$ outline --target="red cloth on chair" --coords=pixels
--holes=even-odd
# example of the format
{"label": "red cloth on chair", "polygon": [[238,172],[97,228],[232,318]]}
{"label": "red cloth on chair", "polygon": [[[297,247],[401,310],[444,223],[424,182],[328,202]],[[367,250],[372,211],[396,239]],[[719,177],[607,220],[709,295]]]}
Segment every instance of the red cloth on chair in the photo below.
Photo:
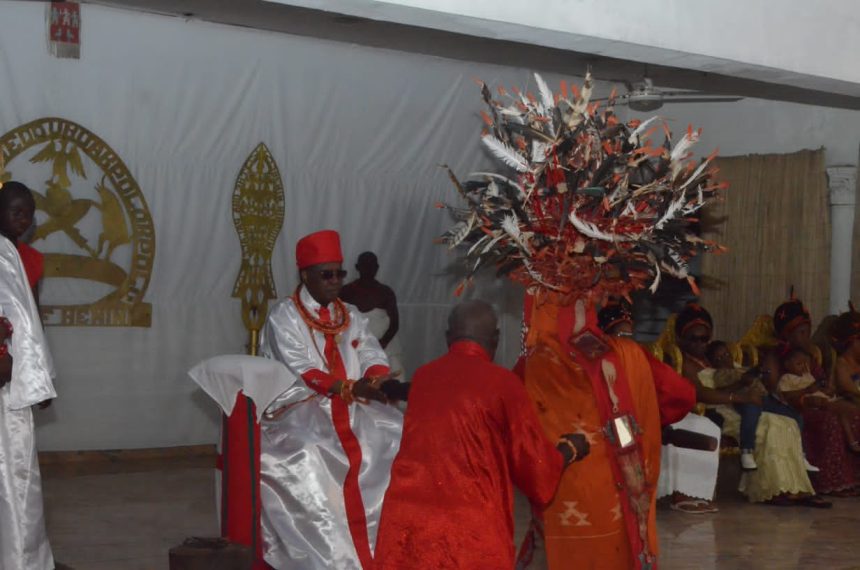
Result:
{"label": "red cloth on chair", "polygon": [[222,435],[222,454],[219,460],[222,479],[221,520],[223,537],[238,544],[253,546],[255,553],[253,570],[270,570],[269,565],[262,560],[262,548],[260,510],[260,427],[256,419],[254,402],[239,393],[232,413],[225,419]]}

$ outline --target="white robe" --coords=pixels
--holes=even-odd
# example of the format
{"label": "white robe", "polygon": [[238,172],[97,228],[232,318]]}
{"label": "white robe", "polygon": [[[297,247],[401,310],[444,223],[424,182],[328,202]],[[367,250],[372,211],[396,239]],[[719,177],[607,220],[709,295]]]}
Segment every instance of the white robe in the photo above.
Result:
{"label": "white robe", "polygon": [[[272,307],[261,337],[261,355],[282,361],[294,376],[292,386],[269,407],[268,414],[285,407],[283,414],[273,419],[265,417],[261,423],[261,493],[264,560],[278,570],[360,570],[361,566],[348,527],[343,492],[343,486],[349,463],[332,423],[331,400],[310,389],[300,375],[312,369],[327,371],[322,355],[325,344],[324,334],[308,329],[291,299],[284,299]],[[372,402],[368,404],[353,403],[349,408],[351,428],[360,443],[362,455],[359,483],[366,516],[370,549],[374,548],[383,498],[388,485],[391,464],[398,451],[403,415],[393,406]],[[375,337],[367,330],[366,320],[354,306],[349,305],[351,324],[341,336],[338,346],[348,377],[357,380],[372,365],[388,365],[385,354]],[[320,305],[302,288],[300,295],[305,306],[316,315]]]}
{"label": "white robe", "polygon": [[13,334],[8,348],[13,358],[12,380],[0,390],[0,570],[53,570],[54,562],[45,528],[40,476],[31,406],[56,396],[53,385],[54,370],[30,287],[22,263],[14,245],[0,236],[0,312],[13,324]]}

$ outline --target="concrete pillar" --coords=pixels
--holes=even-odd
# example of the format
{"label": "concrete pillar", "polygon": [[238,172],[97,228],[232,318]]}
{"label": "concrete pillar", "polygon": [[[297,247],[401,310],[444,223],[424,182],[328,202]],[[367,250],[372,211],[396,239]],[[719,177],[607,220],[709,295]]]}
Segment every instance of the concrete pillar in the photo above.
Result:
{"label": "concrete pillar", "polygon": [[831,238],[830,283],[830,314],[837,314],[847,310],[850,296],[852,273],[853,233],[855,218],[857,168],[853,166],[836,166],[827,168],[832,233]]}

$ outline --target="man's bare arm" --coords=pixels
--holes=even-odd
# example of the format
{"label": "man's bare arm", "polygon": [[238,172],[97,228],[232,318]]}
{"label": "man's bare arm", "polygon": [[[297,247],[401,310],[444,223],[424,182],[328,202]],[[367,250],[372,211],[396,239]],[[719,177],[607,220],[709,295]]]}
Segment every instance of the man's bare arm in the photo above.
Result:
{"label": "man's bare arm", "polygon": [[391,289],[386,287],[386,298],[384,308],[389,317],[389,326],[385,333],[380,339],[380,343],[383,348],[387,347],[388,343],[392,340],[399,330],[399,313],[397,305],[396,295]]}

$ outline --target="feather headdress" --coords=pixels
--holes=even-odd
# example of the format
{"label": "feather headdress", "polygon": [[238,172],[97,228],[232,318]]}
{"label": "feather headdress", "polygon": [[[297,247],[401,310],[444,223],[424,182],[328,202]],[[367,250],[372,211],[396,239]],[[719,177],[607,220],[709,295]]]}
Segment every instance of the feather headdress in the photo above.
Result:
{"label": "feather headdress", "polygon": [[[535,74],[538,95],[499,89],[499,100],[493,97],[487,85],[480,83],[482,96],[489,109],[481,113],[487,126],[481,141],[506,170],[474,173],[462,184],[449,169],[449,174],[472,215],[457,215],[458,222],[439,239],[451,247],[464,247],[469,274],[457,291],[461,291],[479,268],[490,266],[531,288],[544,288],[572,297],[587,296],[598,302],[610,297],[627,297],[631,291],[648,287],[655,291],[663,274],[687,280],[695,291],[697,286],[688,272],[688,262],[699,250],[714,251],[722,248],[697,236],[692,226],[699,220],[693,216],[726,185],[713,181],[715,152],[697,164],[691,157],[691,147],[700,139],[700,132],[690,127],[673,146],[671,133],[659,117],[622,123],[613,113],[614,97],[610,97],[605,107],[590,101],[593,83],[589,73],[582,89],[569,91],[563,81],[559,93],[553,93],[543,78]],[[662,126],[666,142],[656,147],[651,137]],[[447,206],[452,213],[463,210]]]}

